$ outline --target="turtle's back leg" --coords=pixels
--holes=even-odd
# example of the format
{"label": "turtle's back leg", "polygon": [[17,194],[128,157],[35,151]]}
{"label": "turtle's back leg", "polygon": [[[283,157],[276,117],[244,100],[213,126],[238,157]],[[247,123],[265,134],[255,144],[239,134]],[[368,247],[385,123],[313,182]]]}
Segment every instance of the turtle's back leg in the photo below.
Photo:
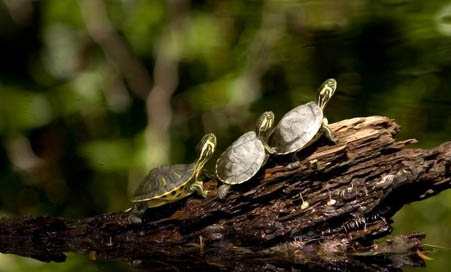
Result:
{"label": "turtle's back leg", "polygon": [[220,186],[217,190],[217,195],[220,199],[224,199],[228,193],[231,187],[231,186],[227,184],[224,184]]}
{"label": "turtle's back leg", "polygon": [[337,142],[330,129],[328,126],[328,120],[327,118],[323,118],[322,125],[321,129],[326,137],[331,141],[334,143],[338,143]]}

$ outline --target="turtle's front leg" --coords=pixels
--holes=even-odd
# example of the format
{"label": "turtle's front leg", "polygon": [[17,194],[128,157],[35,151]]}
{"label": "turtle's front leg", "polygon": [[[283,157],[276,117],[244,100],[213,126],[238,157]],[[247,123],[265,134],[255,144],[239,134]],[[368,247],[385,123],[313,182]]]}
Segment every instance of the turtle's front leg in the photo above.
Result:
{"label": "turtle's front leg", "polygon": [[322,126],[321,128],[325,136],[331,141],[336,144],[337,142],[330,129],[328,126],[328,120],[327,118],[323,118]]}
{"label": "turtle's front leg", "polygon": [[147,207],[145,204],[141,203],[135,203],[129,212],[129,216],[128,219],[129,223],[134,224],[138,224],[142,222],[142,220],[141,218],[144,214],[147,208]]}
{"label": "turtle's front leg", "polygon": [[201,181],[194,181],[190,186],[190,190],[194,192],[194,191],[198,193],[201,196],[205,198],[207,197],[208,191],[209,190],[204,190],[203,186],[203,182]]}
{"label": "turtle's front leg", "polygon": [[264,146],[267,153],[271,154],[271,155],[276,153],[276,152],[275,148],[271,147],[266,143],[264,143]]}

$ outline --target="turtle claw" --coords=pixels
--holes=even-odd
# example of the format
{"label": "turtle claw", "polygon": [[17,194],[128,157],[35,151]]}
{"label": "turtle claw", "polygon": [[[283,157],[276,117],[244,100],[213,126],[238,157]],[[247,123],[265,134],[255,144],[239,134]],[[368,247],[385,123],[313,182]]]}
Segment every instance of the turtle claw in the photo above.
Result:
{"label": "turtle claw", "polygon": [[128,218],[129,225],[130,224],[140,224],[142,223],[142,219],[140,217],[133,214],[130,214]]}
{"label": "turtle claw", "polygon": [[288,170],[293,170],[299,167],[301,163],[299,162],[301,161],[297,161],[289,163],[286,167]]}
{"label": "turtle claw", "polygon": [[142,222],[142,218],[141,218],[144,214],[147,208],[146,206],[141,203],[137,203],[129,209],[125,210],[129,212],[129,215],[127,220],[129,223],[130,224],[141,224]]}
{"label": "turtle claw", "polygon": [[208,196],[209,190],[203,190],[202,197],[207,198]]}
{"label": "turtle claw", "polygon": [[196,181],[191,185],[190,190],[193,192],[197,192],[197,194],[205,198],[207,198],[208,192],[208,190],[204,190],[203,186],[203,182],[199,181]]}

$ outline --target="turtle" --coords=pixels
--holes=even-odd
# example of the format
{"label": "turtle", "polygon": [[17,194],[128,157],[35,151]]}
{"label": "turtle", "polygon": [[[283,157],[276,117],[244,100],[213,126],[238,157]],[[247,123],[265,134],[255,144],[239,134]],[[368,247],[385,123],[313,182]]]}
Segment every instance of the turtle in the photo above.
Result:
{"label": "turtle", "polygon": [[272,152],[267,143],[268,138],[272,130],[274,123],[274,114],[270,110],[262,114],[258,120],[256,127],[256,132],[250,131],[242,135],[229,146],[221,155],[217,160],[215,169],[216,175],[223,183],[217,190],[217,196],[221,199],[225,198],[232,185],[244,183],[253,177],[266,162],[269,156]]}
{"label": "turtle", "polygon": [[269,144],[271,147],[273,152],[278,155],[283,155],[297,152],[313,143],[323,134],[330,140],[335,143],[337,143],[328,126],[328,120],[324,116],[323,112],[324,108],[336,90],[337,84],[336,80],[331,78],[326,80],[320,87],[318,90],[318,96],[316,100],[299,106],[291,110],[284,115],[276,126],[269,140]]}
{"label": "turtle", "polygon": [[130,213],[128,219],[132,223],[142,223],[141,217],[147,209],[161,206],[179,200],[188,196],[195,192],[206,198],[208,191],[203,189],[203,183],[199,178],[203,170],[204,165],[212,156],[215,150],[216,144],[216,136],[212,133],[208,133],[200,141],[196,148],[197,154],[197,158],[195,162],[190,164],[183,164],[165,165],[151,169],[137,188],[131,200],[133,206],[129,210]]}

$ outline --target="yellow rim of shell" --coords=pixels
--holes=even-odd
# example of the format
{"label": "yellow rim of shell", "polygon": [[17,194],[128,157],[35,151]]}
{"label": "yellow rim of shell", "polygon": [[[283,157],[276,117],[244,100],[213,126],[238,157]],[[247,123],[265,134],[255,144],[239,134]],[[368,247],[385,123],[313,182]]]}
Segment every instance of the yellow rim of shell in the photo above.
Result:
{"label": "yellow rim of shell", "polygon": [[[182,184],[180,186],[176,187],[169,191],[164,194],[161,194],[161,195],[148,198],[136,200],[137,199],[132,199],[131,202],[134,203],[150,201],[150,200],[162,198],[165,196],[169,195],[173,192],[175,191],[175,192],[180,190],[190,182],[194,176],[194,172],[193,171],[193,175],[187,180]],[[188,195],[187,193],[186,195]]]}

